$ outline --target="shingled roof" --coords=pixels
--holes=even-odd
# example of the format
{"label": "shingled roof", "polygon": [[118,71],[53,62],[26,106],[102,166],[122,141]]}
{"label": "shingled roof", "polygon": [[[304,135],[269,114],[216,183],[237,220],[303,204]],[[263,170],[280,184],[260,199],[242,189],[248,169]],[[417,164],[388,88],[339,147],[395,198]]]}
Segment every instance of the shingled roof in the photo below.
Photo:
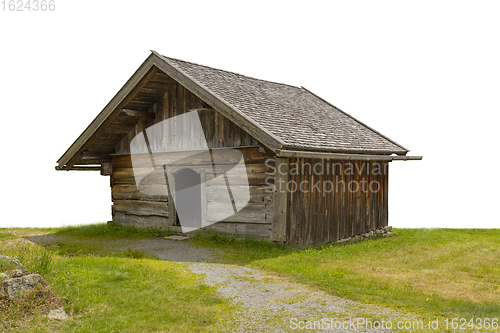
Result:
{"label": "shingled roof", "polygon": [[136,123],[122,114],[122,109],[149,110],[172,83],[178,82],[277,154],[283,151],[325,152],[345,154],[406,155],[408,150],[400,145],[342,111],[304,88],[257,79],[234,73],[166,57],[153,51],[150,55],[94,120],[60,158],[56,169],[61,170],[77,169],[74,165],[84,165],[93,164],[83,154],[90,152],[106,155],[113,154],[115,146],[121,139]]}
{"label": "shingled roof", "polygon": [[162,56],[163,59],[224,102],[233,109],[280,141],[284,148],[289,148],[338,152],[382,154],[394,154],[405,155],[408,150],[337,108],[304,88],[257,79],[234,73]]}

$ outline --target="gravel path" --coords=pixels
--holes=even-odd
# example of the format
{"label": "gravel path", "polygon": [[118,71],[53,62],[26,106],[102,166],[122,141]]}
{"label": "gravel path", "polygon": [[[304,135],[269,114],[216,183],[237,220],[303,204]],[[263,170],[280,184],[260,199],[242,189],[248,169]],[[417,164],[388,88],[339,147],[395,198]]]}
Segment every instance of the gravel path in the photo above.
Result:
{"label": "gravel path", "polygon": [[[321,291],[314,290],[304,285],[292,282],[249,267],[225,264],[219,258],[216,251],[195,246],[188,241],[175,241],[160,239],[154,240],[142,240],[130,246],[135,249],[140,249],[155,255],[161,259],[184,263],[188,269],[195,273],[204,275],[204,283],[215,287],[220,295],[229,299],[238,306],[239,310],[234,313],[233,318],[223,325],[222,330],[230,327],[232,332],[295,332],[299,331],[342,332],[388,332],[392,330],[374,329],[366,329],[365,325],[352,325],[350,321],[365,320],[375,324],[383,319],[392,323],[395,328],[397,321],[416,320],[410,316],[376,306],[368,306],[361,303],[329,295]],[[306,330],[298,329],[298,325],[307,325],[307,321],[319,321],[324,320],[320,329],[315,329]],[[344,328],[340,328],[341,323]]]}

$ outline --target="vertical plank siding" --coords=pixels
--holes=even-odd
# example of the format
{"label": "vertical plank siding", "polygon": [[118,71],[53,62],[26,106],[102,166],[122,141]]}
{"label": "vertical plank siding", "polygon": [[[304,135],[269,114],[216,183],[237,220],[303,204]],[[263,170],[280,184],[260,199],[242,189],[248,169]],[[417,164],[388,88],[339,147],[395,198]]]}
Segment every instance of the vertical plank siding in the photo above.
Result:
{"label": "vertical plank siding", "polygon": [[[289,158],[288,191],[288,207],[286,219],[286,244],[301,247],[334,241],[387,226],[388,220],[388,162],[350,161],[342,161],[299,158]],[[328,163],[332,166],[327,172],[326,168],[321,172],[309,172],[309,165],[313,166]]]}

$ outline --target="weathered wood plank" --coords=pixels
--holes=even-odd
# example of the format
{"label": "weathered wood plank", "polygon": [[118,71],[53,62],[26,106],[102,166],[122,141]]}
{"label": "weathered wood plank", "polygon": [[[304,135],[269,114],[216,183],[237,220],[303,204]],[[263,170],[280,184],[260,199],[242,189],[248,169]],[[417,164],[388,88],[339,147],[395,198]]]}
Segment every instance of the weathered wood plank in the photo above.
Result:
{"label": "weathered wood plank", "polygon": [[159,216],[168,217],[168,204],[164,202],[143,201],[135,200],[114,200],[114,205],[113,205],[115,212],[118,212],[131,215],[144,216]]}
{"label": "weathered wood plank", "polygon": [[131,200],[154,201],[168,201],[168,190],[167,186],[163,185],[154,185],[144,186],[142,189],[143,191],[138,190],[135,184],[127,184],[125,185],[114,185],[112,188],[112,199],[117,200]]}
{"label": "weathered wood plank", "polygon": [[259,238],[269,239],[271,235],[271,223],[247,223],[229,222],[223,221],[208,226],[202,229],[205,230],[210,230],[219,233],[229,235],[248,236],[246,237],[256,238],[261,239]]}
{"label": "weathered wood plank", "polygon": [[[233,194],[233,196],[237,198],[242,196],[249,192],[250,198],[249,202],[273,202],[273,198],[274,194],[272,186],[237,186],[231,186],[231,190]],[[224,200],[227,196],[227,186],[206,186],[206,193],[207,201],[213,201],[215,202]]]}
{"label": "weathered wood plank", "polygon": [[[210,165],[212,160],[209,151],[196,151],[191,150],[187,151],[154,152],[155,164],[160,165],[166,164],[173,165]],[[258,151],[258,147],[253,146],[235,149],[240,152],[243,157],[246,164],[253,164],[264,163],[268,157]],[[241,156],[227,149],[213,149],[214,160],[219,164],[235,164],[239,162]],[[132,167],[132,162],[129,154],[113,154],[114,164],[120,167]],[[134,166],[138,167],[145,166],[150,166],[151,162],[149,153],[144,153],[140,154],[134,154]],[[269,161],[268,165],[272,167],[273,163]]]}
{"label": "weathered wood plank", "polygon": [[289,168],[289,160],[286,158],[277,158],[275,161],[275,177],[274,181],[275,185],[275,189],[273,198],[274,206],[272,225],[272,240],[276,242],[285,242],[287,231],[286,229],[288,212],[287,199],[288,196],[287,191]]}
{"label": "weathered wood plank", "polygon": [[97,166],[93,166],[77,165],[78,166],[74,166],[70,171],[101,171],[101,167]]}
{"label": "weathered wood plank", "polygon": [[[294,245],[296,244],[295,240],[296,234],[296,212],[295,210],[297,205],[297,198],[296,200],[297,191],[294,191],[294,187],[288,187],[287,192],[288,199],[287,201],[288,205],[286,223],[286,244]],[[293,174],[289,174],[289,184],[294,185],[297,179],[297,175]],[[296,159],[289,159],[289,167],[291,163],[296,163]]]}
{"label": "weathered wood plank", "polygon": [[207,201],[207,222],[211,223],[222,220],[227,221],[239,222],[260,223],[272,223],[273,207],[273,203],[249,203],[242,209],[233,215],[224,219],[225,215],[222,214],[231,207],[228,208],[225,203]]}
{"label": "weathered wood plank", "polygon": [[[113,184],[118,185],[135,184],[137,175],[143,177],[140,184],[147,185],[164,184],[165,182],[164,176],[161,168],[157,168],[153,173],[151,168],[127,168],[113,167]],[[271,179],[268,179],[267,169],[258,164],[250,164],[245,167],[236,167],[230,170],[235,170],[235,173],[231,177],[231,186],[244,185],[249,185],[254,186],[263,185],[267,182],[271,182]],[[222,177],[222,172],[226,170],[223,165],[215,167],[218,177]],[[214,176],[210,171],[207,175],[207,181],[213,180]],[[174,169],[167,167],[169,171]],[[196,167],[192,169],[196,171]]]}
{"label": "weathered wood plank", "polygon": [[163,228],[161,229],[166,230],[171,226],[169,218],[158,216],[145,216],[131,215],[118,212],[115,212],[112,220],[125,226],[134,226],[138,228],[144,228],[148,227]]}
{"label": "weathered wood plank", "polygon": [[130,117],[140,118],[155,119],[156,116],[154,112],[146,111],[140,111],[128,109],[122,109],[121,111],[126,115]]}
{"label": "weathered wood plank", "polygon": [[82,152],[82,159],[91,162],[99,162],[103,161],[107,162],[111,160],[111,156],[108,154],[100,154],[92,153],[85,151],[86,152]]}
{"label": "weathered wood plank", "polygon": [[389,176],[388,172],[389,168],[389,163],[386,163],[385,168],[384,182],[383,193],[382,215],[382,227],[388,226],[388,188]]}
{"label": "weathered wood plank", "polygon": [[[167,175],[167,179],[172,179],[173,181],[172,182],[168,184],[168,202],[170,203],[174,203],[173,194],[173,189],[175,189],[175,177],[172,177],[172,174],[164,168],[163,170],[165,175]],[[168,205],[168,209],[169,223],[172,225],[176,225],[178,224],[177,217],[177,213],[176,209],[175,204],[170,204]]]}
{"label": "weathered wood plank", "polygon": [[336,179],[337,176],[334,172],[331,178],[330,176],[330,180],[333,182],[333,186],[331,202],[332,218],[330,224],[331,222],[331,231],[332,235],[331,237],[332,241],[336,241],[340,238],[339,233],[339,215],[338,192],[337,183]]}
{"label": "weathered wood plank", "polygon": [[101,165],[101,175],[106,176],[110,176],[112,173],[112,165],[111,161],[107,162],[103,162]]}
{"label": "weathered wood plank", "polygon": [[[354,234],[360,234],[364,232],[364,228],[363,228],[361,215],[362,207],[362,197],[363,199],[362,192],[362,173],[360,172],[361,173],[357,173],[357,190],[355,194],[354,220],[355,224]],[[357,163],[358,167],[362,167],[363,163],[364,162],[358,161]]]}

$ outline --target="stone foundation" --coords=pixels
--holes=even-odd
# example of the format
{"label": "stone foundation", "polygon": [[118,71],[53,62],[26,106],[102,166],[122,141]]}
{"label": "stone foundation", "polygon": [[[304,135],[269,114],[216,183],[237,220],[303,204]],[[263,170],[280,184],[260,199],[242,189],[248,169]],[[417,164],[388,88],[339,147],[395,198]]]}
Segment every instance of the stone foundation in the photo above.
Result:
{"label": "stone foundation", "polygon": [[360,234],[336,241],[335,243],[354,243],[373,238],[379,235],[383,237],[389,237],[393,235],[392,232],[392,226],[388,226],[381,228],[377,229],[374,231],[370,231],[366,233]]}

